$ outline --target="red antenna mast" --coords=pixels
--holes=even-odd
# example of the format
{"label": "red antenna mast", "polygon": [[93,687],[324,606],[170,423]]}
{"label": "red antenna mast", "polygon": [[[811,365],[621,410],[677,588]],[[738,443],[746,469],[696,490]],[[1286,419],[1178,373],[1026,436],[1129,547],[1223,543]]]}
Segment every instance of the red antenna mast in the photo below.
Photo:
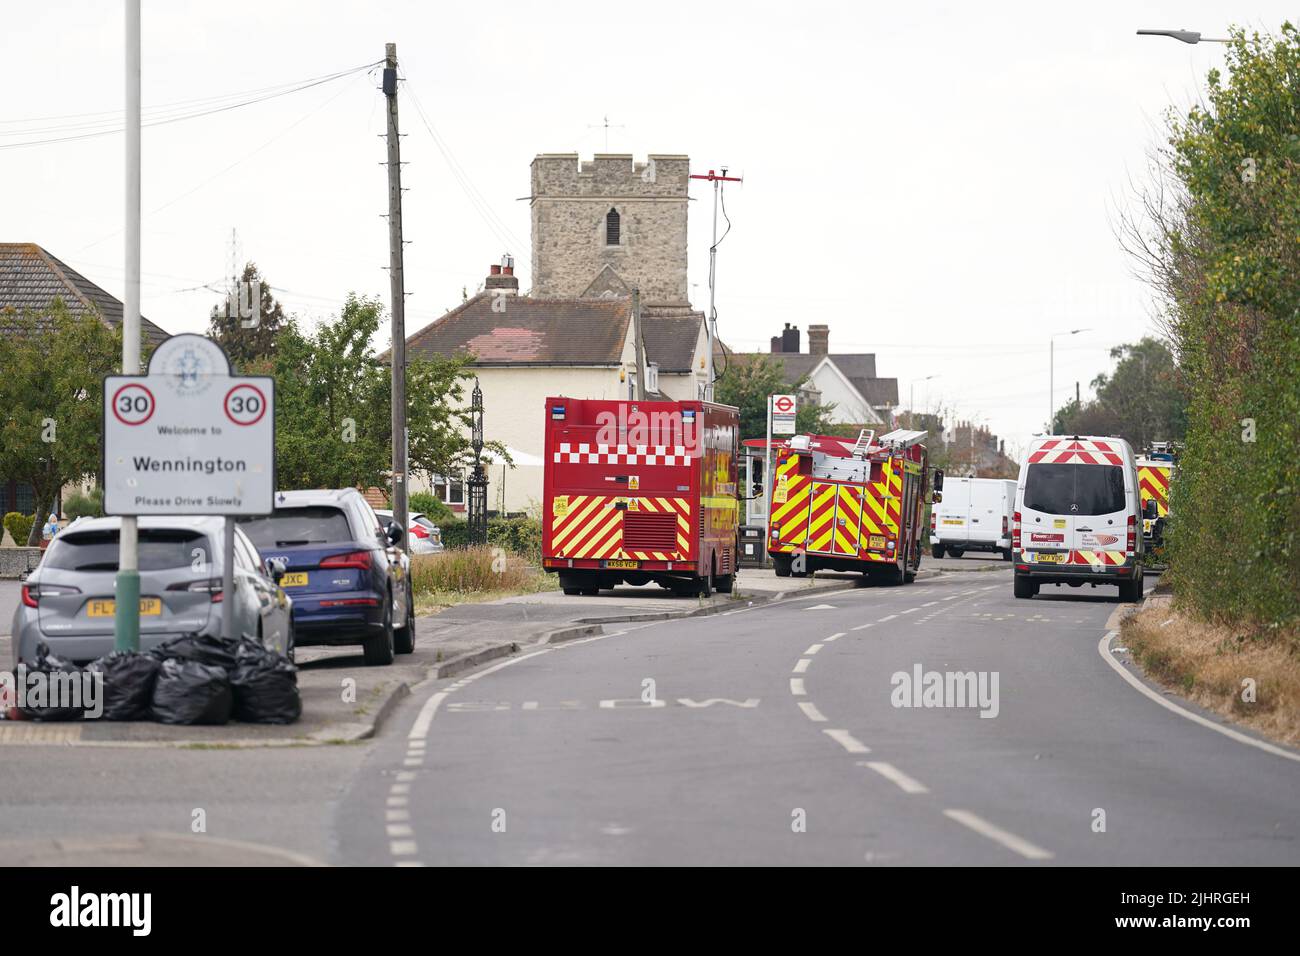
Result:
{"label": "red antenna mast", "polygon": [[689,179],[710,181],[713,185],[714,195],[712,242],[710,250],[709,283],[710,296],[709,311],[706,320],[707,354],[707,371],[702,398],[707,401],[713,401],[714,368],[713,363],[714,343],[717,337],[715,297],[716,279],[716,254],[718,242],[717,229],[717,221],[720,192],[725,182],[744,182],[741,177],[727,177],[727,168],[723,167],[720,175],[710,168],[708,174],[690,174]]}

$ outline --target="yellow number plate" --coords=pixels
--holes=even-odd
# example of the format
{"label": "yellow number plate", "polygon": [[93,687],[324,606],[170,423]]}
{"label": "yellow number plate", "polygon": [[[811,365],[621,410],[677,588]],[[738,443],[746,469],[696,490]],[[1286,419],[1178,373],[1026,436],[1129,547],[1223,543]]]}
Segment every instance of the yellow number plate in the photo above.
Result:
{"label": "yellow number plate", "polygon": [[948,525],[962,525],[965,521],[962,519],[943,519],[943,524]]}
{"label": "yellow number plate", "polygon": [[1064,555],[1057,553],[1039,553],[1036,558],[1036,563],[1048,563],[1057,564],[1064,563]]}
{"label": "yellow number plate", "polygon": [[885,549],[885,537],[881,536],[873,535],[868,537],[868,546],[870,549],[881,550]]}
{"label": "yellow number plate", "polygon": [[635,560],[617,559],[605,560],[604,567],[611,568],[634,569],[638,567],[638,562]]}
{"label": "yellow number plate", "polygon": [[[112,617],[115,613],[115,600],[91,600],[88,604],[87,613],[89,617]],[[139,604],[139,615],[144,616],[161,616],[161,600],[157,598],[141,598]]]}
{"label": "yellow number plate", "polygon": [[308,584],[308,574],[305,572],[296,572],[292,573],[287,573],[281,578],[280,585],[283,587],[289,587],[304,586]]}

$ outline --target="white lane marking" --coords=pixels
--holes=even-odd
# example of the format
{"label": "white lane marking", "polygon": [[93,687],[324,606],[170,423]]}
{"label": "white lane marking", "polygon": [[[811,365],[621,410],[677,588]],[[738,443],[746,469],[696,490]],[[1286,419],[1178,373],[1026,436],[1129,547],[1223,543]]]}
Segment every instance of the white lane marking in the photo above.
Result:
{"label": "white lane marking", "polygon": [[934,601],[930,601],[920,605],[923,607],[929,607],[934,605],[939,602]]}
{"label": "white lane marking", "polygon": [[791,673],[800,674],[806,672],[807,669],[811,662],[808,658],[801,658],[796,664]]}
{"label": "white lane marking", "polygon": [[525,701],[522,705],[522,710],[537,710],[540,702],[534,701]]}
{"label": "white lane marking", "polygon": [[942,598],[941,601],[950,601],[958,598],[963,596],[959,594],[955,594],[950,596]]}
{"label": "white lane marking", "polygon": [[983,591],[988,591],[998,589],[1001,585],[993,585],[982,588]]}
{"label": "white lane marking", "polygon": [[424,867],[425,865],[423,862],[411,860],[400,860],[395,862],[395,867]]}
{"label": "white lane marking", "polygon": [[849,753],[856,754],[869,753],[870,749],[851,735],[847,730],[839,729],[824,729],[822,732],[841,745]]}
{"label": "white lane marking", "polygon": [[805,651],[805,655],[812,656],[819,652],[823,648],[824,644],[822,643],[814,643]]}
{"label": "white lane marking", "polygon": [[413,835],[412,828],[406,824],[389,824],[386,828],[388,837],[409,837]]}
{"label": "white lane marking", "polygon": [[408,740],[407,746],[409,751],[420,750],[424,749],[428,742],[420,738],[419,740]]}
{"label": "white lane marking", "polygon": [[1029,859],[1041,860],[1053,858],[1054,854],[983,819],[969,811],[957,809],[944,809],[943,814],[985,837],[998,843],[1018,854]]}
{"label": "white lane marking", "polygon": [[828,604],[820,604],[808,607],[807,610],[835,609],[836,606]]}
{"label": "white lane marking", "polygon": [[412,840],[405,840],[401,841],[390,841],[390,853],[395,856],[412,855],[416,854],[417,850],[417,844]]}
{"label": "white lane marking", "polygon": [[871,627],[875,622],[868,622],[851,628],[852,631],[857,631]]}
{"label": "white lane marking", "polygon": [[391,794],[396,795],[408,794],[410,790],[410,783],[403,783],[401,784],[395,784],[391,786],[390,791]]}
{"label": "white lane marking", "polygon": [[386,805],[389,807],[404,807],[408,805],[409,799],[405,796],[389,796],[386,801]]}
{"label": "white lane marking", "polygon": [[861,762],[860,765],[867,767],[894,783],[906,793],[915,794],[929,793],[928,788],[913,778],[899,770],[891,764],[886,762],[871,761],[869,762]]}
{"label": "white lane marking", "polygon": [[800,702],[798,705],[807,717],[814,722],[826,722],[827,718],[810,702]]}
{"label": "white lane marking", "polygon": [[409,757],[403,761],[403,766],[420,766],[423,761],[422,757],[413,758]]}
{"label": "white lane marking", "polygon": [[893,614],[878,619],[877,623],[883,623],[894,619],[899,615]]}
{"label": "white lane marking", "polygon": [[912,607],[914,608],[909,608],[900,612],[903,614],[910,614],[920,609],[916,607]]}
{"label": "white lane marking", "polygon": [[838,632],[824,639],[827,642],[832,642],[836,640],[841,637],[845,636],[845,632]]}
{"label": "white lane marking", "polygon": [[1163,707],[1185,718],[1240,742],[1293,761],[1300,761],[1300,755],[1267,742],[1256,739],[1232,728],[1217,723],[1177,705],[1154,691],[1126,669],[1109,651],[1108,643],[1119,634],[1117,630],[1111,630],[1104,635],[1098,645],[1098,650],[1103,659],[1130,684],[1142,693]]}
{"label": "white lane marking", "polygon": [[447,696],[448,692],[438,692],[430,697],[422,707],[416,721],[408,735],[409,739],[423,739],[427,737],[428,729],[436,711]]}
{"label": "white lane marking", "polygon": [[395,775],[395,779],[400,782],[408,783],[416,778],[416,774],[414,772],[406,771],[400,771]]}
{"label": "white lane marking", "polygon": [[790,692],[796,696],[805,696],[806,692],[803,678],[790,678]]}
{"label": "white lane marking", "polygon": [[386,822],[395,823],[409,821],[410,815],[409,810],[394,809],[390,809],[385,812]]}

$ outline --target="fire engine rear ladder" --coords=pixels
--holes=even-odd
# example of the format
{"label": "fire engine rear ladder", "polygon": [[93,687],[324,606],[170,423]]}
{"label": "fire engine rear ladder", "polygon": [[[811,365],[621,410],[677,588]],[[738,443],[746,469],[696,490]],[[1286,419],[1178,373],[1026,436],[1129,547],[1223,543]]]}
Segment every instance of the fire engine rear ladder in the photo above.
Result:
{"label": "fire engine rear ladder", "polygon": [[874,442],[875,431],[871,429],[862,429],[858,438],[852,450],[852,456],[858,458],[864,458],[868,450]]}

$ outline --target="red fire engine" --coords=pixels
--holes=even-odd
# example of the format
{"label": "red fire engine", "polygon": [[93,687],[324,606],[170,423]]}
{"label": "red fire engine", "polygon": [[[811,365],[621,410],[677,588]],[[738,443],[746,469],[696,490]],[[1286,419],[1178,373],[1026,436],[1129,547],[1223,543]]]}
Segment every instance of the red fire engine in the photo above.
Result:
{"label": "red fire engine", "polygon": [[768,549],[778,576],[801,575],[821,569],[856,571],[888,583],[911,582],[919,566],[922,547],[922,525],[927,487],[927,456],[922,431],[895,430],[877,439],[872,432],[863,429],[857,441],[833,436],[797,435],[774,445],[776,459],[769,511]]}
{"label": "red fire engine", "polygon": [[595,400],[557,397],[547,399],[543,502],[543,568],[558,575],[565,594],[590,594],[625,582],[637,586],[652,581],[681,595],[732,591],[738,555],[737,462],[739,427],[737,408],[705,402]]}

